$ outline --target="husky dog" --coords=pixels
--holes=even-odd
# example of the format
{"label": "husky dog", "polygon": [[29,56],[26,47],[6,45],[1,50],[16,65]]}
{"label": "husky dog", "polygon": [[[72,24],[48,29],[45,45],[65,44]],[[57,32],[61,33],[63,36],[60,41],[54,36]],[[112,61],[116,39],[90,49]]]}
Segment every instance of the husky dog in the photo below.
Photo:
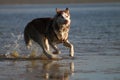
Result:
{"label": "husky dog", "polygon": [[[57,44],[63,43],[63,45],[70,48],[70,56],[73,57],[74,55],[74,48],[72,44],[68,41],[68,35],[70,27],[70,23],[71,23],[69,10],[67,7],[65,10],[61,10],[57,8],[56,9],[56,15],[52,18],[47,17],[45,18],[39,18],[35,19],[28,23],[24,30],[24,39],[27,47],[29,48],[32,44],[31,45],[31,40],[35,41],[37,43],[41,46],[42,49],[44,54],[50,59],[52,59],[58,57],[56,54],[59,54],[60,52],[56,45]],[[54,52],[52,54],[50,51],[49,46],[51,46],[53,48]]]}

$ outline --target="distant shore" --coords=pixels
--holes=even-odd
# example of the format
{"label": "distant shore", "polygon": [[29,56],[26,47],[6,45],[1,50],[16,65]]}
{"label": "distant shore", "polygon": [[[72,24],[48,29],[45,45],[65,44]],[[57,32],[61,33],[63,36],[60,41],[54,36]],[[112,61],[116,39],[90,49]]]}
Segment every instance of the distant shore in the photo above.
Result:
{"label": "distant shore", "polygon": [[116,2],[120,2],[120,0],[0,0],[0,5],[9,4],[74,4],[87,3],[109,3]]}

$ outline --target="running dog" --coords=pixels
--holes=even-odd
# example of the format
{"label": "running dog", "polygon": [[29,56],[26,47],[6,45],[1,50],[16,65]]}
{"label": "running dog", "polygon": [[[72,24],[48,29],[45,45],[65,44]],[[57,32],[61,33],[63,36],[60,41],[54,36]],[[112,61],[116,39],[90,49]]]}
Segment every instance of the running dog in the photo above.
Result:
{"label": "running dog", "polygon": [[[68,8],[64,9],[66,10],[61,10],[57,8],[56,9],[56,15],[52,18],[48,17],[44,18],[39,18],[35,19],[28,23],[24,30],[24,38],[26,45],[28,48],[32,45],[31,41],[33,40],[34,41],[40,45],[42,49],[44,54],[50,59],[52,59],[58,57],[56,54],[59,54],[60,52],[56,45],[62,43],[63,43],[63,45],[70,48],[70,56],[73,57],[74,55],[74,49],[73,45],[69,42],[68,38],[68,34],[69,34],[71,19],[70,21],[70,13]],[[52,54],[50,51],[49,46],[51,46],[53,48],[54,52]]]}

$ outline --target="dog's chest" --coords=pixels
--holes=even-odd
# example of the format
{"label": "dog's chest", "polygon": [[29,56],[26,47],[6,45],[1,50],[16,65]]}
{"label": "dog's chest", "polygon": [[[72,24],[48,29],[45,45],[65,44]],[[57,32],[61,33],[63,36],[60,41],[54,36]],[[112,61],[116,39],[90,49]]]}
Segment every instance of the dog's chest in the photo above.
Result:
{"label": "dog's chest", "polygon": [[61,30],[62,31],[54,32],[54,34],[56,36],[52,37],[53,39],[51,40],[55,43],[61,43],[65,42],[68,38],[69,28],[69,26],[66,26],[62,28]]}

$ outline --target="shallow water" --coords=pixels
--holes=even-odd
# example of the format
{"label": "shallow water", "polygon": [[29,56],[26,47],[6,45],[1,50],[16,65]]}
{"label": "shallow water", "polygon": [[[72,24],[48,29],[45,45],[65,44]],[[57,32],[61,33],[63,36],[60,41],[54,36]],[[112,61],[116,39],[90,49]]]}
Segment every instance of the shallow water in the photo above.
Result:
{"label": "shallow water", "polygon": [[[64,46],[63,48],[61,44],[59,47],[62,52],[61,56],[63,57],[63,60],[56,61],[40,60],[5,60],[1,59],[0,62],[0,80],[39,80],[92,80],[120,80],[120,27],[120,3],[113,3],[109,4],[80,4],[74,5],[76,4],[66,5],[0,5],[0,54],[8,54],[13,52],[16,51],[21,55],[26,55],[32,51],[26,49],[24,42],[23,35],[23,31],[26,24],[30,21],[35,18],[41,17],[45,17],[54,16],[56,7],[61,8],[69,7],[70,9],[72,23],[71,24],[71,28],[70,32],[69,39],[74,45],[75,49],[75,58],[73,59],[69,58],[68,55],[68,51]],[[39,54],[41,50],[40,49],[38,45],[36,47],[34,44],[33,48],[37,48],[37,53]]]}

